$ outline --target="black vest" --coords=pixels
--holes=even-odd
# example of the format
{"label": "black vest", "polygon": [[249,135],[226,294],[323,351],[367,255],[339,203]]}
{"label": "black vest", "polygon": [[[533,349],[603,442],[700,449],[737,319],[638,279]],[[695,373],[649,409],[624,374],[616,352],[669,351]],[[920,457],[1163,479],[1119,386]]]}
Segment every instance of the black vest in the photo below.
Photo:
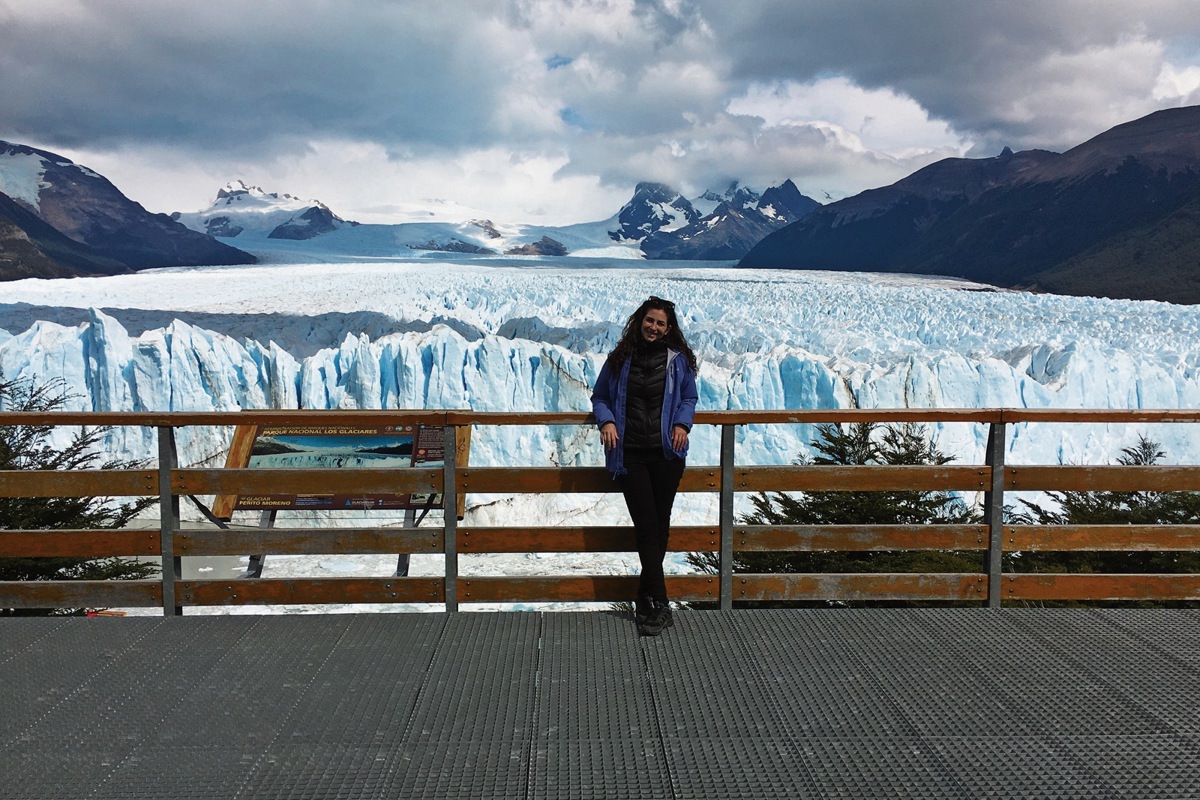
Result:
{"label": "black vest", "polygon": [[664,340],[652,343],[639,342],[632,356],[626,391],[626,426],[624,446],[628,449],[662,449],[661,415],[667,371],[667,346]]}

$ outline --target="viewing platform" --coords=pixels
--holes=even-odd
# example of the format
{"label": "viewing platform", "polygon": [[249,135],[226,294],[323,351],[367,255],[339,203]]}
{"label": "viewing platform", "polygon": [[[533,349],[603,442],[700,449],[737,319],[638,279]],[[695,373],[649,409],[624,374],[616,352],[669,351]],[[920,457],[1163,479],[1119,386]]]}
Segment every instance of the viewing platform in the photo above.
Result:
{"label": "viewing platform", "polygon": [[639,638],[629,617],[619,613],[469,613],[5,619],[0,621],[0,713],[5,767],[0,771],[0,798],[505,798],[1188,798],[1200,795],[1200,612],[1185,610],[971,609],[933,609],[681,611],[661,638]]}
{"label": "viewing platform", "polygon": [[[618,612],[468,613],[490,603],[611,603],[633,597],[636,578],[627,574],[479,575],[459,568],[460,555],[630,552],[633,532],[623,526],[480,526],[456,512],[471,494],[611,493],[614,483],[599,466],[474,465],[465,457],[469,431],[494,426],[588,426],[588,415],[410,411],[0,414],[0,426],[122,426],[155,430],[158,463],[113,469],[0,471],[0,498],[157,497],[157,529],[0,529],[0,559],[140,557],[160,564],[159,576],[130,580],[0,580],[0,609],[144,608],[162,616],[0,618],[0,800],[48,798],[872,798],[1200,798],[1200,574],[1163,557],[1143,571],[1038,570],[1023,553],[1195,554],[1200,548],[1200,526],[1194,518],[1127,523],[1019,524],[1005,516],[1006,503],[1025,492],[1187,493],[1200,491],[1200,465],[1007,464],[1008,442],[1035,424],[1090,425],[1196,424],[1200,411],[1183,410],[858,409],[698,413],[697,424],[719,428],[718,463],[689,465],[680,491],[714,495],[718,512],[705,524],[674,528],[671,550],[711,554],[712,570],[668,576],[669,596],[715,609],[678,611],[675,625],[656,638],[638,637],[631,617]],[[986,444],[981,463],[942,465],[760,465],[738,461],[735,445],[745,426],[859,422],[969,425]],[[277,468],[238,463],[236,434],[225,467],[180,460],[175,438],[188,428],[346,427],[412,429],[438,456],[406,468]],[[913,492],[956,492],[978,500],[979,519],[955,524],[750,524],[735,513],[735,498],[762,492]],[[379,494],[439,497],[444,511],[432,526],[229,526],[213,511],[207,528],[185,521],[180,506],[229,496],[303,499],[330,492],[368,500]],[[437,555],[445,569],[438,575],[378,574],[325,578],[251,573],[234,579],[184,577],[185,558],[346,554]],[[957,572],[750,572],[736,561],[747,553],[806,552],[966,552]],[[265,606],[323,605],[332,608],[422,603],[431,613],[257,614]],[[1042,608],[1079,602],[1188,608]],[[807,609],[754,610],[756,603],[807,605]],[[939,605],[935,608],[833,608],[854,605]]]}

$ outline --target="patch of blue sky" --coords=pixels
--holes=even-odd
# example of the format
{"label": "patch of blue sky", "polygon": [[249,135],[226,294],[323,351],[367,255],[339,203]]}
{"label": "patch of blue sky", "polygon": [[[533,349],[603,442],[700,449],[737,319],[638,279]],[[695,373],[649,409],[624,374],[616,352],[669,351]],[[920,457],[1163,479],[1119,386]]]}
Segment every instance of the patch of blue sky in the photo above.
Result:
{"label": "patch of blue sky", "polygon": [[593,130],[597,127],[587,120],[584,116],[574,109],[569,107],[564,107],[559,112],[559,116],[562,121],[571,126],[584,130]]}

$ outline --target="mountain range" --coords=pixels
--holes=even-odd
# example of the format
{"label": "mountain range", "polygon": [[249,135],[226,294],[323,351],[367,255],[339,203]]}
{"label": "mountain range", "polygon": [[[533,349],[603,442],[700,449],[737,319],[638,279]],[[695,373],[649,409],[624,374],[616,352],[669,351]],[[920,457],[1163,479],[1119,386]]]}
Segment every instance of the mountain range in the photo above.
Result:
{"label": "mountain range", "polygon": [[770,188],[761,194],[734,181],[721,195],[709,189],[694,201],[689,201],[672,188],[660,183],[638,183],[633,198],[618,212],[618,229],[609,233],[615,241],[636,241],[646,258],[684,260],[730,260],[740,258],[767,234],[801,218],[820,206],[818,202],[801,194],[790,178],[779,186]]}
{"label": "mountain range", "polygon": [[194,230],[254,249],[263,246],[262,239],[311,240],[341,232],[313,246],[337,247],[356,254],[383,257],[396,254],[396,248],[491,255],[602,255],[610,257],[692,260],[737,260],[767,234],[799,219],[821,204],[801,194],[791,179],[760,194],[733,181],[722,193],[710,190],[691,201],[674,188],[660,183],[638,183],[631,198],[614,216],[604,221],[564,226],[499,225],[489,220],[469,220],[463,223],[405,223],[390,225],[364,225],[358,231],[342,231],[344,226],[358,227],[358,223],[345,221],[317,200],[304,201],[287,194],[271,193],[236,180],[218,191],[214,204],[198,212],[170,216]]}
{"label": "mountain range", "polygon": [[943,159],[889,186],[829,204],[764,238],[739,262],[739,267],[814,269],[948,275],[1009,287],[1065,294],[1200,303],[1200,110],[1200,106],[1164,110],[1115,127],[1062,154],[1041,150],[1014,152],[1008,149],[992,159]]}
{"label": "mountain range", "polygon": [[0,141],[0,279],[107,274],[149,267],[254,263],[257,256],[278,261],[393,257],[410,251],[692,260],[738,260],[739,267],[888,272],[954,276],[998,286],[1057,293],[1200,303],[1200,106],[1163,110],[1115,127],[1066,152],[1006,150],[992,158],[952,158],[936,162],[895,183],[823,206],[802,194],[790,179],[761,193],[735,183],[690,199],[664,183],[638,183],[630,200],[608,220],[559,227],[495,223],[487,219],[371,226],[348,221],[320,202],[274,193],[236,181],[218,191],[213,205],[198,212],[152,215],[92,170],[46,151]]}
{"label": "mountain range", "polygon": [[34,277],[117,274],[150,267],[255,263],[256,257],[186,227],[163,214],[153,214],[125,196],[104,177],[59,155],[22,145],[0,142],[0,280]]}

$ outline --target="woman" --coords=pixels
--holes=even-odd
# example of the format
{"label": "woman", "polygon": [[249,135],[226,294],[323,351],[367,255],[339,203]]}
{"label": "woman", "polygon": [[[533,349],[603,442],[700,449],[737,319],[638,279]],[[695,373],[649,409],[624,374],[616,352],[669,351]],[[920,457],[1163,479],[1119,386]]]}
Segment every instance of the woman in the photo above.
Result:
{"label": "woman", "polygon": [[621,339],[602,366],[592,397],[593,411],[606,454],[606,466],[620,484],[635,530],[641,570],[634,615],[641,635],[656,636],[673,623],[664,580],[663,563],[667,549],[672,505],[684,468],[697,395],[695,376],[697,360],[680,332],[674,304],[652,295],[628,318]]}

